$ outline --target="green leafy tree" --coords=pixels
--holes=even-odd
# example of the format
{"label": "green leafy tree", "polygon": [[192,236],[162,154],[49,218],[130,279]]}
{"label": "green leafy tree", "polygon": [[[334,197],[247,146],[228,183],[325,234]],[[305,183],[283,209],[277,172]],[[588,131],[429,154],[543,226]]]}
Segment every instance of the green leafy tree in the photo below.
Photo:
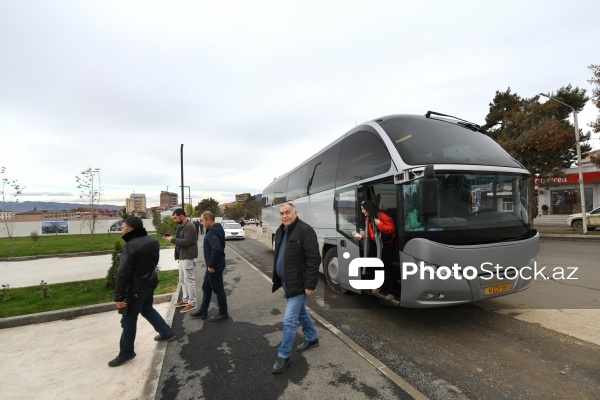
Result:
{"label": "green leafy tree", "polygon": [[116,284],[117,274],[120,263],[120,259],[121,253],[123,247],[120,241],[116,241],[115,244],[114,249],[112,253],[111,260],[111,265],[107,273],[106,280],[106,288],[110,289],[114,289]]}
{"label": "green leafy tree", "polygon": [[8,215],[11,209],[13,203],[18,203],[18,198],[22,193],[25,188],[20,186],[17,182],[17,180],[9,180],[6,176],[6,168],[1,166],[0,171],[1,178],[0,195],[2,203],[0,212],[1,211],[8,213],[3,216],[2,223],[0,226],[0,230],[9,238],[12,254],[14,254],[14,244],[13,239],[15,226],[14,221]]}
{"label": "green leafy tree", "polygon": [[179,226],[173,219],[171,216],[167,216],[161,217],[160,213],[154,210],[152,221],[157,233],[161,237],[168,233],[175,237],[175,235]]}
{"label": "green leafy tree", "polygon": [[195,211],[191,204],[187,203],[186,202],[185,207],[186,216],[190,217],[190,218],[195,216]]}
{"label": "green leafy tree", "polygon": [[244,215],[248,218],[253,218],[260,219],[261,211],[261,206],[260,202],[255,199],[255,196],[249,196],[243,203]]}
{"label": "green leafy tree", "polygon": [[[539,174],[543,176],[554,173],[559,169],[570,167],[576,160],[576,153],[574,129],[569,119],[571,110],[567,107],[553,101],[548,101],[542,104],[537,96],[530,98],[522,98],[515,93],[511,93],[510,87],[506,92],[497,92],[490,106],[490,111],[486,118],[486,123],[482,128],[496,141],[531,172]],[[585,90],[573,88],[569,85],[560,89],[551,96],[567,104],[571,105],[579,112],[584,106],[588,99],[585,95]],[[592,148],[587,144],[581,144],[582,157]],[[581,142],[588,141],[590,137],[589,133],[580,135]]]}
{"label": "green leafy tree", "polygon": [[204,199],[199,202],[194,208],[195,211],[197,216],[200,216],[202,212],[206,211],[210,211],[214,213],[216,215],[218,215],[219,209],[218,205],[218,201],[214,199],[211,197],[207,198],[209,199]]}
{"label": "green leafy tree", "polygon": [[160,213],[157,211],[153,211],[152,214],[152,222],[154,227],[157,232],[158,234],[159,232],[159,230],[162,229],[162,219]]}
{"label": "green leafy tree", "polygon": [[80,191],[80,198],[88,206],[90,213],[90,219],[86,221],[90,230],[90,248],[93,249],[94,241],[94,237],[96,229],[98,216],[97,211],[99,207],[100,201],[103,191],[101,180],[101,172],[100,168],[88,168],[76,176],[77,187]]}
{"label": "green leafy tree", "polygon": [[[509,89],[504,92],[497,92],[490,106],[489,113],[486,117],[486,123],[482,128],[497,142],[517,160],[523,164],[532,174],[538,174],[542,176],[558,174],[560,169],[569,167],[577,160],[574,128],[569,119],[571,109],[554,101],[540,103],[537,95],[531,98],[523,98]],[[568,86],[559,89],[550,96],[570,105],[577,111],[582,110],[588,99],[585,95],[585,90]],[[587,144],[581,144],[582,157],[592,148]],[[580,141],[584,142],[590,139],[590,132],[586,134],[580,133]],[[534,200],[532,195],[532,209],[535,209]],[[535,183],[532,179],[532,191]]]}
{"label": "green leafy tree", "polygon": [[125,207],[124,207],[119,211],[119,215],[123,220],[129,217],[130,216],[127,212]]}
{"label": "green leafy tree", "polygon": [[[592,90],[592,100],[596,108],[600,110],[600,65],[590,65],[588,68],[592,71],[593,77],[588,82],[595,86]],[[600,133],[600,112],[594,121],[589,124],[592,129],[594,133]],[[600,168],[600,153],[596,153],[591,156],[591,160],[596,166]]]}

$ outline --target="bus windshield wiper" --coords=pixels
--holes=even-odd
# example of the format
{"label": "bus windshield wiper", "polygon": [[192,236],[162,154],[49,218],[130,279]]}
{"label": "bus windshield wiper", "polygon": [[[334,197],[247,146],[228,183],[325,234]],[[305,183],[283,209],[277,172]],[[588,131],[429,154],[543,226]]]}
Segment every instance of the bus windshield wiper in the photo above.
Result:
{"label": "bus windshield wiper", "polygon": [[450,118],[457,120],[456,124],[460,126],[477,132],[484,133],[486,132],[482,130],[480,125],[449,115],[436,112],[432,111],[428,111],[425,115],[426,118],[434,119],[445,122],[454,123],[445,119],[437,118],[431,118],[432,115],[435,115]]}

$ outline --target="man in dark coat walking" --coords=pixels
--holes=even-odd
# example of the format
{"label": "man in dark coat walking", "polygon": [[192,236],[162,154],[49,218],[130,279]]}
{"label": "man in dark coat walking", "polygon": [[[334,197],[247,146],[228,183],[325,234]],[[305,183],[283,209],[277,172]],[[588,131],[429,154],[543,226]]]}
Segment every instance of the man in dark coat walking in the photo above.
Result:
{"label": "man in dark coat walking", "polygon": [[298,321],[300,322],[304,336],[304,342],[295,349],[300,352],[319,345],[318,336],[311,318],[306,308],[305,303],[307,296],[313,294],[318,282],[318,275],[321,258],[316,234],[312,227],[299,219],[295,207],[292,203],[286,202],[280,206],[280,215],[282,222],[275,235],[275,253],[273,269],[273,292],[283,286],[284,291],[287,302],[283,323],[284,327],[282,341],[278,351],[278,356],[271,372],[275,374],[285,371],[291,359],[291,351],[295,341]]}
{"label": "man in dark coat walking", "polygon": [[143,225],[142,220],[136,217],[129,217],[123,222],[121,227],[123,239],[126,243],[121,253],[114,293],[114,300],[119,311],[123,315],[121,319],[122,333],[120,341],[120,350],[119,355],[107,364],[111,367],[116,367],[135,358],[134,344],[136,335],[138,314],[141,314],[153,327],[160,334],[153,339],[157,341],[170,341],[174,339],[174,334],[169,326],[162,317],[153,307],[153,293],[158,284],[158,277],[156,271],[159,259],[159,252],[160,248],[158,240],[148,235]]}

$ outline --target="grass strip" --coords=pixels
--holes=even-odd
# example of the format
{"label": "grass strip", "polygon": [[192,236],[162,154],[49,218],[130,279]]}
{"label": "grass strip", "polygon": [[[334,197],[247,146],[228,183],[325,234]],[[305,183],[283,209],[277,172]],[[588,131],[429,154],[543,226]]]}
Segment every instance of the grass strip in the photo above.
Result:
{"label": "grass strip", "polygon": [[[65,254],[69,253],[90,252],[113,250],[115,246],[115,242],[122,240],[120,234],[112,234],[105,233],[94,235],[94,243],[93,248],[90,244],[90,234],[72,235],[61,235],[39,236],[35,241],[30,237],[19,237],[13,238],[14,254],[12,250],[9,238],[0,238],[0,258],[45,255]],[[158,239],[161,246],[170,244],[162,238],[157,237],[155,233],[148,234]]]}
{"label": "grass strip", "polygon": [[[112,302],[114,290],[106,288],[106,278],[72,282],[49,284],[49,297],[44,297],[43,291],[40,286],[34,286],[2,290],[0,294],[0,318],[24,315],[84,306]],[[156,295],[176,292],[179,270],[158,271],[159,284],[154,293]]]}

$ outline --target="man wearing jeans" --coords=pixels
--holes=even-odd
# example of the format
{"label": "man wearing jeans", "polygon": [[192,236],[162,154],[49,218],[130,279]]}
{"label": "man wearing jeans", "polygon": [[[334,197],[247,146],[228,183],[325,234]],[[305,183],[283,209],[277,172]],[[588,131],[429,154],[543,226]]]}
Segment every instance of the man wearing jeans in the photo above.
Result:
{"label": "man wearing jeans", "polygon": [[179,264],[179,281],[182,285],[183,297],[182,301],[178,302],[174,307],[183,307],[180,312],[185,313],[197,308],[196,287],[194,276],[194,269],[196,265],[196,259],[198,255],[198,238],[197,231],[191,220],[187,218],[184,210],[180,208],[173,211],[173,220],[180,225],[177,232],[176,238],[166,235],[164,239],[176,245],[175,250],[175,258]]}
{"label": "man wearing jeans", "polygon": [[272,293],[283,286],[287,304],[283,324],[283,335],[281,344],[278,350],[278,357],[272,369],[273,374],[282,373],[290,363],[292,348],[295,342],[297,326],[299,321],[304,335],[304,342],[295,348],[300,352],[319,345],[317,332],[305,306],[306,296],[314,293],[317,285],[319,268],[321,261],[316,233],[313,228],[298,218],[296,209],[292,203],[286,202],[280,206],[280,215],[282,222],[275,235],[275,253],[273,269],[273,282]]}
{"label": "man wearing jeans", "polygon": [[202,224],[206,228],[206,232],[203,243],[203,248],[205,263],[207,267],[202,287],[203,295],[202,302],[198,311],[190,314],[193,317],[205,319],[208,315],[208,310],[213,292],[216,294],[219,309],[219,313],[213,316],[208,320],[211,322],[217,322],[229,318],[226,294],[224,289],[223,274],[226,265],[225,254],[225,233],[221,224],[215,222],[215,214],[209,211],[202,212],[201,220]]}
{"label": "man wearing jeans", "polygon": [[141,314],[153,327],[160,334],[155,337],[155,341],[170,341],[174,339],[174,335],[170,327],[161,316],[153,307],[153,294],[158,282],[156,270],[158,263],[160,246],[158,240],[148,235],[143,226],[142,220],[136,217],[129,217],[121,224],[122,238],[126,243],[121,253],[114,293],[114,300],[119,311],[123,315],[121,319],[122,333],[120,343],[120,351],[117,357],[107,364],[111,367],[116,367],[135,358],[134,344],[136,335],[138,314]]}

